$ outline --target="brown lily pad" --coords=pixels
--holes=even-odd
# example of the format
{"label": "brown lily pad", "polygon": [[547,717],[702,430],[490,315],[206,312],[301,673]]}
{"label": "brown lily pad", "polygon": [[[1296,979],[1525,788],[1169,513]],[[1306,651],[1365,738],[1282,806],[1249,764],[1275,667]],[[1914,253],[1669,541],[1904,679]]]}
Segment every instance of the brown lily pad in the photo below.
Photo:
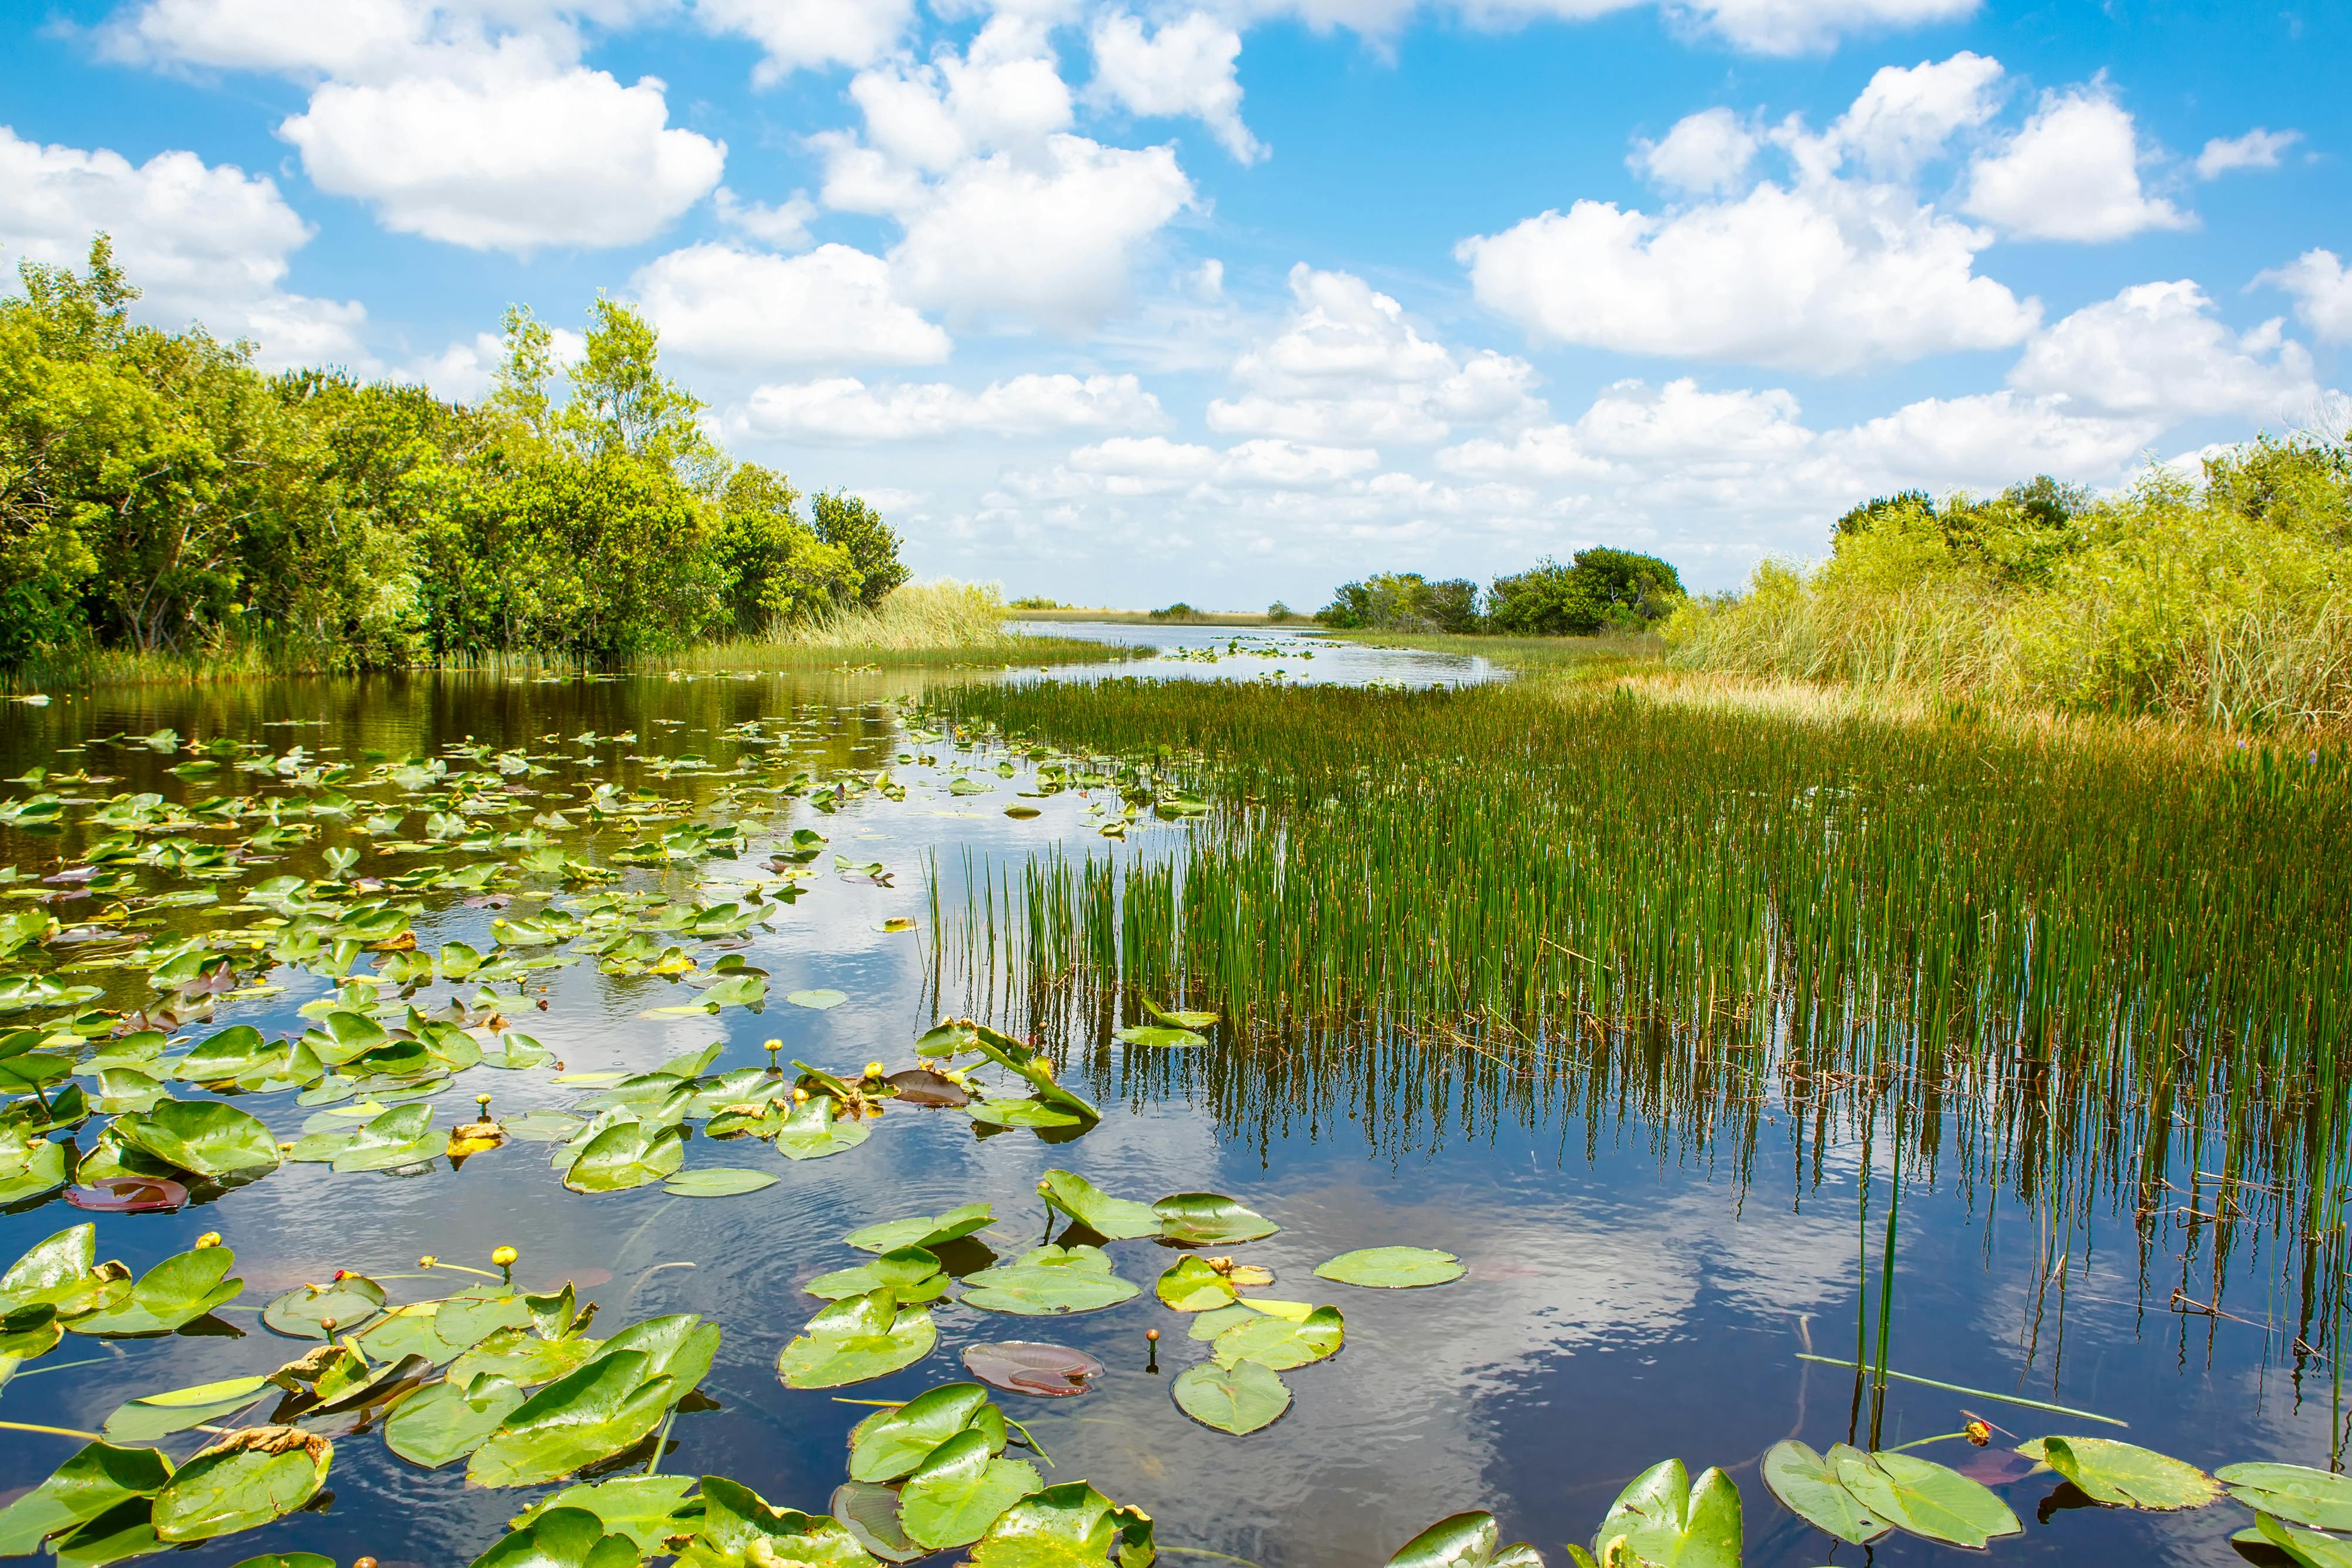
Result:
{"label": "brown lily pad", "polygon": [[1067,1347],[1035,1342],[998,1342],[967,1346],[962,1353],[963,1364],[973,1376],[995,1388],[1045,1397],[1067,1397],[1086,1392],[1105,1369],[1103,1364],[1090,1354]]}
{"label": "brown lily pad", "polygon": [[71,1188],[65,1194],[68,1205],[87,1211],[128,1214],[172,1212],[184,1206],[190,1197],[184,1185],[168,1178],[124,1176],[96,1179],[88,1185]]}
{"label": "brown lily pad", "polygon": [[924,1068],[917,1068],[891,1074],[887,1081],[896,1092],[898,1098],[908,1104],[927,1107],[958,1108],[968,1104],[971,1097],[965,1088],[941,1074]]}

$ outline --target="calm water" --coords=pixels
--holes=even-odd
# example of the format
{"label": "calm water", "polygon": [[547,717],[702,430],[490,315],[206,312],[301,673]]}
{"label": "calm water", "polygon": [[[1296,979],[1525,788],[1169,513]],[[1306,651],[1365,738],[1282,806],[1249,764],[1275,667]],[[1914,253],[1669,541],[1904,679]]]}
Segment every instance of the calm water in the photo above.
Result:
{"label": "calm water", "polygon": [[[1334,1301],[1348,1315],[1343,1353],[1286,1375],[1297,1400],[1274,1427],[1236,1439],[1191,1423],[1168,1396],[1170,1375],[1206,1354],[1149,1291],[1173,1254],[1135,1240],[1110,1247],[1140,1299],[1069,1320],[1009,1319],[940,1303],[940,1350],[911,1369],[839,1395],[896,1400],[962,1375],[956,1351],[975,1340],[1044,1338],[1092,1350],[1111,1370],[1092,1393],[1063,1402],[998,1396],[1045,1444],[1058,1480],[1083,1478],[1157,1517],[1161,1544],[1281,1568],[1374,1563],[1440,1515],[1484,1506],[1559,1563],[1633,1472],[1665,1456],[1732,1469],[1745,1498],[1751,1564],[1864,1562],[1795,1521],[1763,1490],[1755,1459],[1784,1435],[1823,1448],[1849,1434],[1853,1378],[1799,1353],[1853,1354],[1863,1177],[1870,1172],[1869,1262],[1876,1273],[1890,1176],[1882,1122],[1793,1115],[1761,1072],[1752,1092],[1677,1099],[1667,1067],[1631,1042],[1601,1069],[1503,1061],[1398,1043],[1307,1076],[1284,1047],[1139,1054],[1097,1040],[1064,1069],[1107,1113],[1082,1139],[1050,1144],[1019,1130],[981,1138],[960,1113],[893,1108],[862,1147],[795,1165],[757,1143],[688,1143],[688,1165],[754,1165],[782,1178],[760,1193],[716,1200],[565,1191],[542,1145],[520,1144],[408,1177],[296,1165],[181,1214],[99,1218],[100,1254],[142,1268],[217,1228],[247,1289],[223,1328],[150,1341],[69,1339],[5,1386],[0,1417],[93,1429],[128,1396],[272,1369],[304,1348],[258,1327],[261,1301],[338,1269],[400,1275],[424,1252],[478,1262],[501,1242],[520,1247],[520,1284],[581,1283],[607,1332],[656,1312],[698,1312],[725,1330],[709,1410],[678,1417],[664,1472],[727,1474],[778,1502],[820,1511],[844,1476],[845,1434],[866,1408],[780,1384],[775,1355],[819,1304],[798,1287],[863,1259],[838,1240],[859,1225],[989,1199],[1001,1219],[986,1240],[1008,1259],[1046,1234],[1036,1179],[1058,1166],[1128,1198],[1207,1188],[1235,1195],[1283,1228],[1236,1254],[1275,1269],[1274,1294]],[[895,777],[906,799],[865,793],[828,817],[791,800],[721,808],[751,835],[741,858],[630,873],[623,884],[716,902],[762,869],[776,838],[812,825],[831,839],[803,896],[731,947],[771,975],[764,1011],[650,1020],[644,1010],[692,998],[675,981],[602,975],[592,958],[541,975],[547,1007],[521,1022],[572,1071],[636,1070],[721,1039],[720,1070],[764,1061],[760,1044],[847,1073],[877,1057],[898,1068],[935,1014],[926,863],[936,853],[944,907],[958,908],[963,852],[998,860],[1096,835],[1102,789],[1040,798],[1031,821],[1003,814],[1031,778],[906,737],[903,714],[928,677],[894,674],[596,682],[409,678],[118,692],[0,707],[0,773],[86,768],[109,782],[48,786],[79,801],[150,789],[175,801],[247,792],[296,804],[316,792],[277,774],[172,775],[188,755],[86,739],[169,728],[336,762],[480,744],[544,758],[514,826],[604,781],[709,802],[740,758]],[[2173,1195],[2144,1224],[2083,1172],[2061,1228],[1955,1146],[1903,1193],[1891,1363],[1920,1375],[2088,1408],[2130,1423],[2127,1437],[2208,1467],[2254,1458],[2328,1463],[2329,1369],[2292,1353],[2300,1254],[2261,1224],[2239,1225],[2217,1264],[2210,1192]],[[535,1492],[486,1492],[404,1463],[366,1432],[338,1440],[328,1507],[184,1553],[191,1568],[291,1549],[429,1565],[469,1562]],[[2004,1560],[2066,1563],[2217,1563],[2251,1514],[2228,1503],[2174,1517],[2065,1508],[2047,1476],[2003,1486],[2027,1531],[1991,1548]],[[1472,663],[1284,641],[1280,659],[1160,664],[1162,674],[1401,681],[1484,679]],[[1320,1284],[1308,1270],[1337,1251],[1394,1242],[1457,1251],[1471,1276],[1448,1289],[1383,1293]],[[1885,1411],[1884,1444],[1953,1430],[1972,1409],[2025,1437],[2115,1429],[1927,1388],[1897,1386]],[[361,847],[360,875],[444,862],[379,855],[359,822],[379,805],[419,818],[397,789],[343,786],[362,809],[242,879],[320,872],[323,848]],[[583,1099],[548,1069],[466,1072],[436,1102],[445,1128],[490,1090],[501,1115]],[[224,1003],[195,1038],[232,1021],[294,1033],[331,981],[280,968],[280,995]],[[455,892],[425,894],[417,943],[492,945],[493,909]],[[35,1484],[77,1447],[70,1438],[0,1433],[0,1499]],[[43,835],[0,827],[0,862],[41,876],[72,862],[90,829]],[[55,1200],[0,1218],[0,1263],[84,1216]],[[241,1100],[289,1139],[310,1115],[286,1092]],[[174,930],[243,924],[230,891],[217,906],[158,914]],[[1226,647],[1229,632],[1113,628],[1166,648]],[[1942,1445],[1932,1455],[2000,1481],[2002,1451]],[[137,970],[95,972],[111,1006],[146,1001]],[[1869,1560],[1923,1563],[1948,1550],[1898,1534]],[[887,867],[893,886],[836,875],[833,853]],[[840,989],[850,1000],[819,1012],[781,999],[803,987]],[[2225,1291],[2230,1318],[2175,1312],[2175,1286],[2200,1303]],[[1126,844],[1141,856],[1185,826],[1145,821]],[[585,860],[643,835],[563,838]],[[454,1280],[395,1282],[395,1300],[446,1293]],[[241,884],[190,883],[142,868],[143,891]],[[474,994],[472,982],[421,989],[420,1007]],[[948,792],[959,759],[990,792]],[[786,744],[743,745],[747,720]],[[1155,1373],[1142,1335],[1163,1330]]]}

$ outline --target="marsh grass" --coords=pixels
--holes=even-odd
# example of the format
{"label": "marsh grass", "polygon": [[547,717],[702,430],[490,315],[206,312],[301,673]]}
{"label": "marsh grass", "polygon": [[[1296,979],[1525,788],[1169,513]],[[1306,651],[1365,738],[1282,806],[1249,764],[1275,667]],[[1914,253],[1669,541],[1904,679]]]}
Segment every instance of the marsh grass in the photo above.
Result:
{"label": "marsh grass", "polygon": [[972,1006],[1061,1043],[1098,1075],[1113,1071],[1106,1038],[1144,996],[1222,1010],[1235,1060],[1119,1066],[1118,1073],[1197,1073],[1212,1101],[1267,1101],[1287,1119],[1426,1103],[1431,1120],[1654,1104],[1702,1151],[1733,1129],[1732,1159],[1751,1159],[1760,1106],[1790,1119],[1800,1170],[1857,1130],[1875,1128],[1911,1178],[1933,1181],[1944,1150],[1962,1149],[1965,1179],[2000,1182],[2047,1210],[2054,1270],[2063,1279],[2067,1240],[2102,1202],[2147,1221],[2187,1208],[2188,1259],[2216,1262],[2260,1231],[2336,1261],[2304,1270],[2296,1317],[2307,1328],[2334,1312],[2343,1237],[2323,1216],[2347,1150],[2341,1044],[2352,988],[2352,768],[2342,750],[2240,745],[2176,727],[1987,723],[1931,706],[1893,719],[1856,704],[1796,716],[1742,702],[1660,701],[1622,682],[1532,677],[1486,688],[1416,693],[1130,681],[955,689],[937,707],[969,736],[1040,741],[1222,802],[1190,828],[1118,848],[970,865],[937,955]]}

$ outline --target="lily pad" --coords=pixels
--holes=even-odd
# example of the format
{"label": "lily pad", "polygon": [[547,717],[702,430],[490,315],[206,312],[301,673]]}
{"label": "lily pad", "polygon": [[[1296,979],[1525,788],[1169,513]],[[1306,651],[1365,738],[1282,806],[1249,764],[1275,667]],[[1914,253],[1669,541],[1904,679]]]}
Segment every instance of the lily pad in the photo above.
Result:
{"label": "lily pad", "polygon": [[1139,1294],[1139,1286],[1116,1275],[1109,1255],[1089,1245],[1068,1248],[1049,1244],[1024,1254],[1013,1263],[998,1265],[964,1277],[961,1302],[981,1310],[1019,1315],[1048,1315],[1096,1311],[1116,1305]]}
{"label": "lily pad", "polygon": [[14,1312],[25,1307],[46,1304],[54,1307],[60,1317],[72,1317],[129,1295],[131,1281],[97,1270],[95,1224],[84,1223],[54,1234],[27,1250],[0,1278],[0,1311]]}
{"label": "lily pad", "polygon": [[870,1568],[871,1560],[852,1534],[833,1518],[775,1508],[751,1490],[722,1477],[702,1477],[703,1521],[700,1528],[677,1559],[681,1568],[753,1568],[757,1565],[783,1564],[794,1568]]}
{"label": "lily pad", "polygon": [[1405,1289],[1446,1284],[1462,1278],[1468,1272],[1454,1255],[1435,1249],[1408,1247],[1381,1247],[1347,1252],[1318,1266],[1313,1272],[1321,1279],[1370,1288]]}
{"label": "lily pad", "polygon": [[930,1554],[929,1549],[908,1539],[899,1522],[897,1488],[851,1479],[835,1490],[829,1504],[830,1512],[867,1552],[886,1563],[905,1563]]}
{"label": "lily pad", "polygon": [[1003,1418],[980,1384],[958,1383],[937,1387],[903,1405],[867,1416],[852,1432],[849,1473],[853,1479],[876,1483],[901,1479],[940,1446],[970,1428],[980,1428],[991,1440],[991,1452],[1001,1452],[1007,1437]]}
{"label": "lily pad", "polygon": [[1184,1049],[1205,1046],[1208,1042],[1205,1037],[1188,1029],[1151,1025],[1125,1026],[1114,1031],[1113,1037],[1126,1043],[1151,1049]]}
{"label": "lily pad", "polygon": [[2213,1475],[2228,1487],[2231,1498],[2260,1511],[2319,1530],[2352,1531],[2352,1477],[2306,1467],[2274,1463],[2242,1463],[2221,1468]]}
{"label": "lily pad", "polygon": [[842,1004],[849,999],[845,993],[830,988],[815,988],[792,991],[785,999],[793,1006],[817,1010],[828,1010]]}
{"label": "lily pad", "polygon": [[79,1450],[37,1487],[0,1511],[0,1557],[31,1554],[44,1540],[87,1523],[124,1503],[154,1496],[165,1488],[173,1474],[171,1461],[157,1449],[97,1441]]}
{"label": "lily pad", "polygon": [[552,1494],[518,1519],[518,1525],[530,1523],[559,1509],[585,1510],[597,1517],[605,1531],[627,1537],[644,1556],[667,1555],[669,1538],[689,1533],[698,1522],[699,1507],[686,1496],[695,1484],[691,1476],[620,1476],[602,1481],[574,1485]]}
{"label": "lily pad", "polygon": [[[67,1177],[65,1145],[45,1140],[33,1143],[21,1163],[5,1171],[0,1171],[0,1207],[9,1206],[46,1195],[65,1185]],[[79,1208],[96,1206],[75,1201],[76,1195],[89,1189],[78,1188],[68,1197]]]}
{"label": "lily pad", "polygon": [[1141,1004],[1147,1014],[1158,1023],[1168,1027],[1193,1030],[1213,1026],[1220,1021],[1220,1014],[1211,1011],[1162,1009],[1147,998],[1142,998]]}
{"label": "lily pad", "polygon": [[810,1320],[803,1334],[791,1341],[778,1358],[779,1373],[789,1386],[803,1388],[835,1387],[886,1375],[922,1359],[937,1345],[937,1330],[929,1313],[917,1307],[900,1305],[886,1288],[832,1303]]}
{"label": "lily pad", "polygon": [[836,1118],[836,1102],[830,1097],[819,1095],[793,1105],[772,1139],[777,1151],[794,1161],[828,1156],[859,1145],[870,1135],[870,1130],[859,1117]]}
{"label": "lily pad", "polygon": [[403,1458],[432,1469],[474,1452],[528,1397],[521,1385],[493,1374],[480,1374],[465,1382],[446,1379],[417,1391],[394,1409],[384,1428],[386,1446]]}
{"label": "lily pad", "polygon": [[1234,1304],[1234,1291],[1232,1281],[1199,1256],[1188,1255],[1162,1273],[1154,1289],[1160,1301],[1173,1311],[1188,1313],[1211,1312]]}
{"label": "lily pad", "polygon": [[2221,1496],[2221,1483],[2197,1468],[2146,1448],[2112,1439],[2072,1437],[2051,1437],[2030,1441],[2015,1450],[2025,1458],[2045,1464],[2100,1504],[2149,1511],[2170,1511],[2204,1506]]}
{"label": "lily pad", "polygon": [[[166,1177],[118,1176],[99,1179],[67,1191],[66,1202],[84,1211],[133,1214],[175,1211],[188,1201],[187,1188],[182,1183]],[[63,1183],[62,1147],[45,1145],[58,1150],[58,1184]],[[0,1203],[15,1200],[0,1196]],[[5,1184],[0,1184],[0,1194],[5,1194]]]}
{"label": "lily pad", "polygon": [[242,1429],[199,1451],[176,1471],[154,1500],[151,1522],[158,1539],[172,1542],[194,1542],[258,1527],[308,1504],[323,1485],[332,1458],[331,1441],[292,1427],[267,1426]]}
{"label": "lily pad", "polygon": [[1774,1496],[1795,1513],[1825,1532],[1853,1544],[1865,1544],[1886,1533],[1893,1525],[1871,1514],[1847,1490],[1838,1477],[1836,1463],[1846,1445],[1833,1445],[1827,1458],[1800,1441],[1786,1438],[1769,1448],[1761,1464],[1762,1479]]}
{"label": "lily pad", "polygon": [[936,1216],[917,1216],[866,1227],[844,1237],[845,1244],[860,1250],[880,1254],[904,1247],[932,1249],[975,1234],[993,1224],[992,1207],[987,1203],[967,1205]]}
{"label": "lily pad", "polygon": [[1160,1233],[1165,1239],[1187,1246],[1231,1246],[1276,1234],[1279,1228],[1237,1200],[1224,1195],[1211,1193],[1183,1193],[1163,1197],[1150,1207],[1160,1221]]}
{"label": "lily pad", "polygon": [[1599,1562],[1619,1562],[1612,1550],[1632,1560],[1689,1568],[1738,1568],[1744,1541],[1740,1498],[1736,1485],[1719,1469],[1708,1469],[1693,1484],[1678,1458],[1656,1464],[1635,1478],[1612,1504],[1594,1540],[1592,1556]]}
{"label": "lily pad", "polygon": [[522,1486],[551,1481],[632,1448],[653,1431],[673,1401],[671,1380],[649,1374],[654,1357],[645,1351],[625,1350],[601,1355],[542,1389],[514,1408],[496,1432],[474,1450],[467,1466],[467,1481],[483,1486]]}
{"label": "lily pad", "polygon": [[1043,1479],[1030,1463],[993,1457],[988,1434],[968,1428],[937,1448],[908,1476],[901,1490],[901,1523],[908,1538],[940,1551],[975,1542],[1007,1508],[1041,1487]]}
{"label": "lily pad", "polygon": [[451,1363],[449,1378],[461,1384],[487,1372],[527,1386],[552,1382],[583,1366],[603,1351],[603,1342],[581,1337],[546,1339],[516,1325],[496,1329]]}
{"label": "lily pad", "polygon": [[1291,1390],[1273,1368],[1255,1359],[1242,1359],[1228,1365],[1213,1363],[1196,1364],[1180,1373],[1171,1385],[1174,1401],[1187,1415],[1211,1427],[1234,1435],[1245,1435],[1271,1424],[1289,1408]]}
{"label": "lily pad", "polygon": [[214,1101],[191,1102],[161,1100],[147,1113],[128,1113],[116,1118],[110,1128],[123,1142],[173,1168],[215,1177],[244,1170],[276,1166],[280,1156],[277,1141],[259,1119],[239,1108]]}
{"label": "lily pad", "polygon": [[108,1440],[121,1443],[146,1442],[214,1422],[250,1406],[274,1386],[267,1376],[249,1375],[142,1396],[125,1402],[106,1418],[102,1429]]}
{"label": "lily pad", "polygon": [[887,1252],[866,1264],[818,1276],[803,1288],[811,1294],[828,1300],[840,1300],[885,1288],[891,1290],[901,1304],[926,1303],[944,1294],[949,1283],[936,1255],[924,1249],[911,1247]]}
{"label": "lily pad", "polygon": [[71,1332],[95,1335],[120,1336],[151,1335],[172,1333],[234,1299],[242,1291],[243,1280],[225,1277],[235,1263],[235,1254],[224,1246],[178,1253],[159,1262],[138,1280],[121,1300],[73,1320],[68,1325]]}
{"label": "lily pad", "polygon": [[1499,1524],[1491,1513],[1480,1511],[1454,1514],[1435,1523],[1405,1543],[1389,1561],[1387,1568],[1543,1568],[1542,1557],[1534,1547],[1523,1542],[1502,1546]]}
{"label": "lily pad", "polygon": [[682,1166],[684,1156],[684,1133],[678,1126],[655,1127],[640,1122],[617,1122],[589,1140],[564,1175],[564,1186],[582,1192],[612,1192],[645,1186],[670,1176]]}
{"label": "lily pad", "polygon": [[275,1298],[262,1311],[262,1322],[273,1331],[293,1338],[325,1340],[359,1331],[383,1309],[387,1297],[380,1284],[362,1275],[344,1274],[328,1283],[301,1285]]}
{"label": "lily pad", "polygon": [[1983,1485],[1948,1468],[1905,1453],[1885,1452],[1866,1455],[1850,1449],[1836,1456],[1838,1480],[1868,1513],[1914,1533],[1951,1544],[1979,1550],[1990,1539],[2019,1532],[2022,1528],[2008,1505]]}
{"label": "lily pad", "polygon": [[704,1167],[692,1170],[681,1170],[665,1182],[665,1191],[676,1196],[694,1197],[718,1197],[748,1194],[775,1185],[779,1177],[768,1173],[746,1167]]}
{"label": "lily pad", "polygon": [[968,1103],[963,1108],[973,1122],[988,1125],[1009,1127],[1054,1128],[1085,1125],[1086,1118],[1047,1102],[1032,1098],[984,1098]]}
{"label": "lily pad", "polygon": [[1106,1368],[1095,1356],[1072,1348],[1036,1342],[1008,1341],[969,1344],[961,1354],[965,1369],[992,1387],[1044,1397],[1070,1397],[1085,1393]]}
{"label": "lily pad", "polygon": [[1159,1235],[1162,1218],[1149,1205],[1109,1197],[1086,1179],[1068,1171],[1055,1169],[1046,1171],[1039,1183],[1039,1191],[1049,1207],[1063,1213],[1109,1239],[1137,1239]]}
{"label": "lily pad", "polygon": [[625,1534],[608,1531],[604,1521],[591,1510],[565,1507],[542,1510],[496,1542],[471,1564],[471,1568],[635,1568],[643,1556],[636,1542]]}
{"label": "lily pad", "polygon": [[2258,1515],[2255,1529],[2233,1534],[2232,1542],[2268,1543],[2305,1568],[2352,1568],[2352,1542],[2294,1527],[2269,1515]]}
{"label": "lily pad", "polygon": [[1310,1364],[1337,1353],[1344,1342],[1343,1315],[1335,1307],[1318,1306],[1302,1321],[1294,1322],[1279,1317],[1261,1316],[1223,1331],[1213,1343],[1213,1354],[1219,1364],[1232,1366],[1244,1360],[1255,1360],[1278,1372]]}
{"label": "lily pad", "polygon": [[1092,1568],[1114,1559],[1124,1568],[1150,1568],[1155,1556],[1151,1519],[1140,1510],[1119,1506],[1082,1480],[1048,1487],[1013,1504],[970,1551],[970,1561],[978,1568]]}

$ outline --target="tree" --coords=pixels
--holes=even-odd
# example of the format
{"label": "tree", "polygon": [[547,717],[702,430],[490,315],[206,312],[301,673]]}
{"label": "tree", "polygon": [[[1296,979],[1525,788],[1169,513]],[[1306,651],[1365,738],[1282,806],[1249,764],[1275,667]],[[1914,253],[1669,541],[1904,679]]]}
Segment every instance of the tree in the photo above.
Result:
{"label": "tree", "polygon": [[860,604],[871,609],[912,576],[898,558],[899,538],[875,509],[861,498],[839,490],[816,494],[812,502],[815,529],[822,541],[845,550],[857,580],[852,587]]}
{"label": "tree", "polygon": [[1477,586],[1466,578],[1432,581],[1417,572],[1376,574],[1363,580],[1343,584],[1335,591],[1332,601],[1315,616],[1319,622],[1337,628],[1369,628],[1398,631],[1465,632],[1478,629]]}
{"label": "tree", "polygon": [[1675,569],[1658,557],[1596,546],[1575,553],[1569,566],[1547,558],[1528,571],[1494,580],[1489,593],[1489,619],[1497,631],[1537,635],[1591,635],[1607,627],[1639,629],[1664,617],[1685,597]]}
{"label": "tree", "polygon": [[800,495],[782,474],[747,462],[734,468],[722,495],[714,549],[721,573],[726,624],[740,634],[757,637],[776,624],[818,613],[856,600],[862,579],[845,548],[822,539],[794,511]]}

